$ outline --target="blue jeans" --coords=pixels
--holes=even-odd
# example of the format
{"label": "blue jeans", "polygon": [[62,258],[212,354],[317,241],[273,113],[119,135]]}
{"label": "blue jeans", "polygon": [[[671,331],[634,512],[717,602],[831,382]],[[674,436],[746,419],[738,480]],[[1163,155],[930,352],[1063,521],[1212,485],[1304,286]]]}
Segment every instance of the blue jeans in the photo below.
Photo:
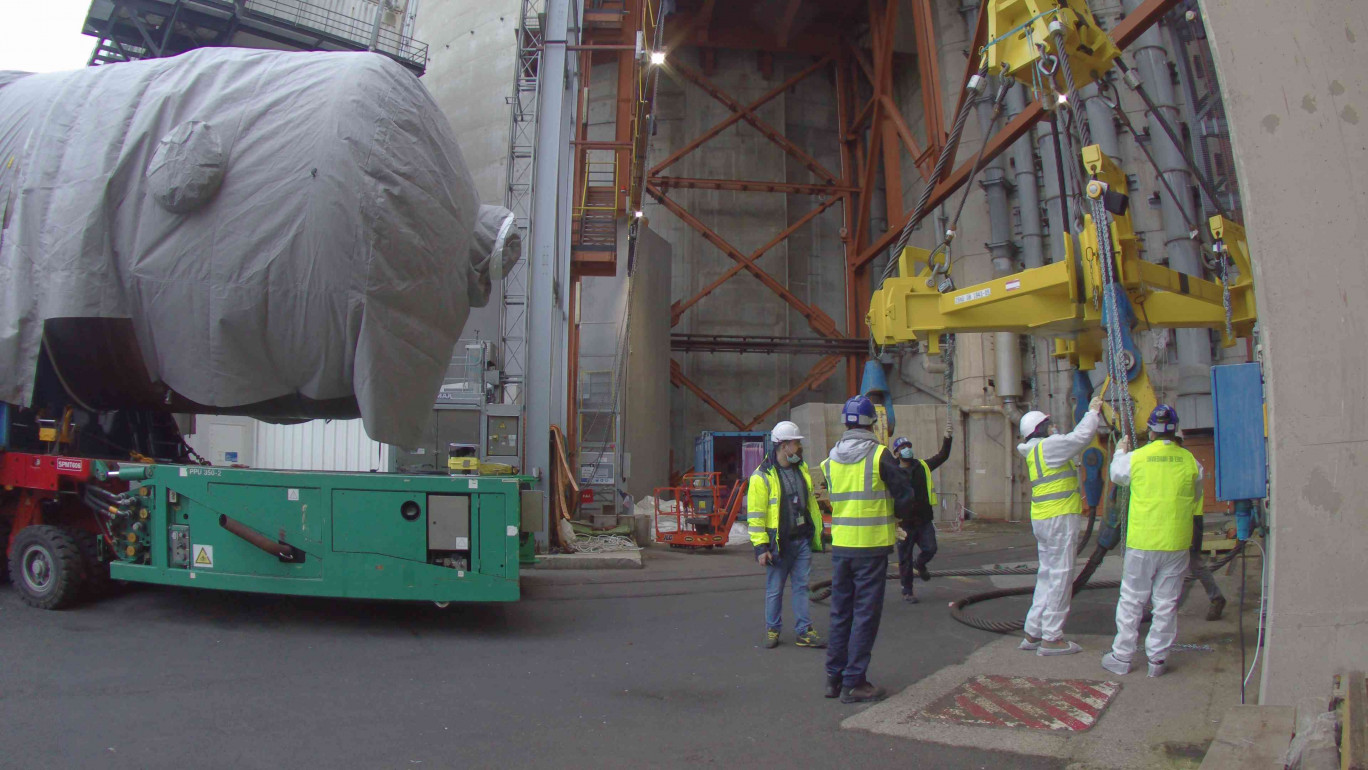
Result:
{"label": "blue jeans", "polygon": [[809,610],[809,594],[808,587],[811,564],[811,542],[806,539],[795,539],[783,546],[778,560],[767,567],[765,612],[767,628],[772,631],[779,631],[782,627],[782,601],[784,585],[787,579],[791,585],[791,601],[795,619],[795,630],[800,635],[812,628]]}
{"label": "blue jeans", "polygon": [[[897,542],[897,550],[900,581],[903,595],[910,596],[914,593],[913,585],[915,577],[914,570],[929,563],[937,553],[936,533],[933,521],[928,521],[909,533],[907,538]],[[917,547],[921,553],[914,559],[913,555]]]}
{"label": "blue jeans", "polygon": [[829,679],[841,678],[844,687],[855,687],[865,682],[872,650],[879,628],[885,592],[888,554],[875,556],[852,556],[833,555],[832,595],[830,601],[830,625],[826,671]]}

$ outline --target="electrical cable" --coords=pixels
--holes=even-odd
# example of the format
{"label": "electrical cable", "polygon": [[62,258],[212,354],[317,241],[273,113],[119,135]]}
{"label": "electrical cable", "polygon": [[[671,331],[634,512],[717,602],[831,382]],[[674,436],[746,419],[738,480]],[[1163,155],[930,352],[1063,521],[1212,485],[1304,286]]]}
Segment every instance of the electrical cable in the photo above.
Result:
{"label": "electrical cable", "polygon": [[[1247,554],[1241,559],[1241,576],[1239,596],[1239,607],[1237,615],[1237,621],[1238,627],[1237,634],[1240,640],[1241,664],[1240,671],[1244,671],[1246,662],[1246,644],[1243,629],[1243,616],[1246,588]],[[1246,694],[1246,689],[1244,680],[1242,680],[1240,690],[1240,704],[1245,706]]]}
{"label": "electrical cable", "polygon": [[[1262,637],[1264,629],[1264,610],[1267,592],[1265,583],[1267,572],[1267,558],[1262,545],[1253,539],[1244,542],[1252,542],[1259,548],[1261,565],[1259,614],[1255,653],[1241,684],[1241,704],[1245,703],[1245,693],[1248,682],[1257,666],[1262,644]],[[1242,570],[1241,601],[1241,630],[1242,670],[1244,670],[1244,644],[1242,616],[1244,593],[1244,581],[1245,577]],[[1247,553],[1243,562],[1247,565]]]}

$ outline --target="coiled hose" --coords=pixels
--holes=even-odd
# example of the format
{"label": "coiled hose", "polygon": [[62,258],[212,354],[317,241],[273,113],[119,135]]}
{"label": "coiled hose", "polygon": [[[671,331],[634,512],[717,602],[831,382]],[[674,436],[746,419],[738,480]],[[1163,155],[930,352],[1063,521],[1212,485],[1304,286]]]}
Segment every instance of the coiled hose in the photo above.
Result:
{"label": "coiled hose", "polygon": [[[965,608],[973,604],[1007,597],[1029,595],[1034,592],[1034,585],[1012,588],[996,589],[979,593],[958,600],[950,604],[951,617],[957,621],[974,628],[996,633],[1007,634],[1022,630],[1024,626],[1024,620],[994,621],[973,617],[965,612]],[[1110,548],[1098,547],[1073,582],[1072,594],[1085,590],[1115,589],[1120,587],[1120,581],[1105,581],[1090,583],[1090,579]],[[1028,567],[1011,567],[1007,568],[982,568],[936,571],[931,573],[934,577],[1035,575],[1037,569]],[[810,598],[819,602],[826,599],[831,595],[831,580],[814,583],[810,589]],[[1242,541],[1231,552],[1207,565],[1213,571],[1224,567],[1239,555],[1245,545]],[[901,577],[896,573],[889,573],[886,578],[893,580]],[[1187,575],[1184,582],[1192,582],[1197,578]]]}

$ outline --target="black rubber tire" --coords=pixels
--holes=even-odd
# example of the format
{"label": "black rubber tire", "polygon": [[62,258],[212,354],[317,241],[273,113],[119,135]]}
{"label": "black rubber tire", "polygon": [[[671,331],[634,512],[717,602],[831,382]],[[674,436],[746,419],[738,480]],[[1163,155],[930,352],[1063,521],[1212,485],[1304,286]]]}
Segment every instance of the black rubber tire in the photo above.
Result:
{"label": "black rubber tire", "polygon": [[[80,547],[69,531],[49,525],[28,526],[17,534],[9,561],[9,571],[14,588],[25,603],[36,608],[54,610],[68,607],[80,598],[85,582],[85,566]],[[40,576],[25,575],[25,561],[41,560],[45,563],[46,581]]]}
{"label": "black rubber tire", "polygon": [[[11,529],[11,522],[8,520],[0,519],[0,556],[4,556],[8,546]],[[0,565],[0,583],[5,583],[9,581],[9,574],[6,561],[6,563]]]}
{"label": "black rubber tire", "polygon": [[80,529],[69,530],[81,553],[85,580],[83,593],[86,598],[93,600],[103,598],[111,592],[112,584],[108,563],[99,558],[99,536]]}

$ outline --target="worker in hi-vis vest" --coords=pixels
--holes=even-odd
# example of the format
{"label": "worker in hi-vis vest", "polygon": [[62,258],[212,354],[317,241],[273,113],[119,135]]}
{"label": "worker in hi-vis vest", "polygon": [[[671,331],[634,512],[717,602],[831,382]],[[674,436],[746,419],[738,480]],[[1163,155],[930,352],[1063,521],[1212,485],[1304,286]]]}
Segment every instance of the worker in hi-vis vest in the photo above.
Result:
{"label": "worker in hi-vis vest", "polygon": [[792,421],[780,421],[771,432],[772,451],[750,477],[747,490],[747,525],[757,562],[767,569],[765,608],[767,630],[764,647],[772,649],[779,645],[782,622],[782,599],[785,582],[791,582],[791,604],[795,618],[796,646],[822,649],[826,644],[813,628],[810,618],[808,586],[812,552],[821,550],[823,522],[808,468],[801,457],[803,436]]}
{"label": "worker in hi-vis vest", "polygon": [[825,696],[847,703],[880,700],[886,692],[868,681],[866,675],[881,618],[889,556],[896,542],[896,512],[911,504],[910,482],[887,448],[878,442],[870,429],[876,420],[876,408],[866,396],[855,396],[846,402],[841,416],[847,429],[821,465],[827,482],[832,510],[832,587]]}
{"label": "worker in hi-vis vest", "polygon": [[1094,397],[1086,414],[1069,434],[1061,435],[1054,431],[1050,417],[1039,411],[1030,411],[1021,417],[1019,431],[1023,442],[1016,447],[1025,460],[1031,487],[1031,515],[1033,532],[1037,540],[1039,562],[1033,600],[1025,622],[1023,639],[1018,648],[1044,656],[1073,654],[1081,651],[1080,645],[1063,639],[1063,629],[1071,604],[1073,568],[1081,529],[1082,498],[1075,460],[1090,444],[1099,425],[1102,400]]}
{"label": "worker in hi-vis vest", "polygon": [[948,459],[953,439],[953,423],[948,420],[938,453],[927,459],[917,458],[911,441],[905,437],[898,437],[891,446],[900,466],[908,475],[912,490],[912,502],[908,509],[895,511],[899,525],[897,549],[899,574],[903,600],[908,603],[918,603],[914,590],[914,578],[919,575],[923,581],[931,580],[928,565],[938,551],[934,519],[938,497],[936,493],[932,473]]}
{"label": "worker in hi-vis vest", "polygon": [[1115,484],[1130,487],[1124,569],[1116,615],[1117,634],[1111,650],[1102,657],[1102,667],[1120,676],[1129,672],[1137,643],[1138,628],[1146,601],[1153,600],[1153,616],[1145,644],[1150,678],[1165,673],[1167,655],[1176,638],[1178,601],[1189,566],[1189,553],[1196,517],[1201,515],[1203,503],[1203,469],[1191,453],[1175,442],[1179,416],[1172,407],[1160,403],[1148,419],[1150,442],[1131,453],[1126,439],[1119,443],[1110,467],[1110,477]]}

